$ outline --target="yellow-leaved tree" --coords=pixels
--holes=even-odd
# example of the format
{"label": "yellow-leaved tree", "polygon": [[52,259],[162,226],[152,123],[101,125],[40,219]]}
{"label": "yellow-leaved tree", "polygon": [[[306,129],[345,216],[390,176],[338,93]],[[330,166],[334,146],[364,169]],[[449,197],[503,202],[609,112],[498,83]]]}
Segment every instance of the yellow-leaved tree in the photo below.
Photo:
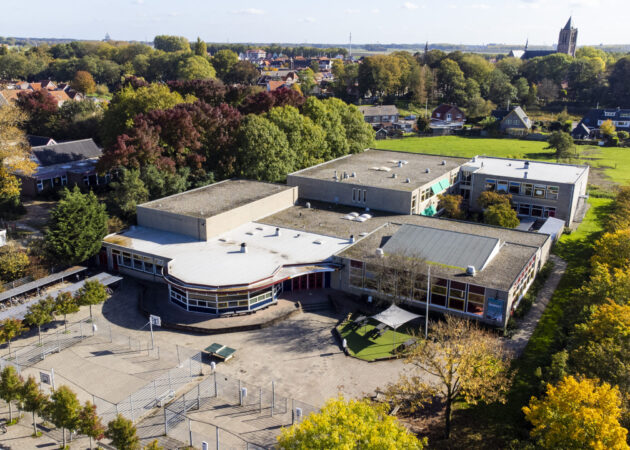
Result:
{"label": "yellow-leaved tree", "polygon": [[24,132],[20,127],[22,123],[26,120],[26,116],[22,111],[15,107],[5,105],[0,108],[0,207],[8,203],[17,205],[19,203],[20,187],[19,179],[15,176],[15,172],[20,172],[26,175],[32,174],[36,167],[35,163],[30,159],[30,148],[26,140]]}
{"label": "yellow-leaved tree", "polygon": [[540,399],[532,397],[528,406],[523,408],[526,417],[534,426],[531,434],[543,449],[613,449],[620,450],[629,448],[626,442],[627,430],[620,425],[619,420],[622,412],[620,394],[618,389],[606,383],[600,385],[597,380],[589,379],[578,380],[571,376],[560,381],[557,386],[548,385],[546,396]]}
{"label": "yellow-leaved tree", "polygon": [[374,404],[367,400],[344,400],[342,396],[328,400],[319,413],[312,413],[301,422],[291,427],[283,429],[278,437],[278,448],[283,449],[367,449],[371,448],[386,449],[422,449],[427,440],[419,440],[398,422],[396,418],[388,414],[388,406],[384,404]]}

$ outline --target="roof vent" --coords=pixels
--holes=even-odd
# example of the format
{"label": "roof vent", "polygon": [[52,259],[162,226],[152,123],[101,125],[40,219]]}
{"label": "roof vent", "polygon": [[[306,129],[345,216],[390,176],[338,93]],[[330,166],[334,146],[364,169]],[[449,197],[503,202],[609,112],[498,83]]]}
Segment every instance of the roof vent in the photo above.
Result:
{"label": "roof vent", "polygon": [[399,168],[403,167],[403,161],[401,160],[400,162],[399,160],[397,165]]}
{"label": "roof vent", "polygon": [[246,243],[242,242],[244,243],[241,243],[240,250],[241,248],[241,253],[247,253],[247,247]]}
{"label": "roof vent", "polygon": [[392,174],[392,178],[395,179],[397,178],[397,174],[393,173],[395,174]]}
{"label": "roof vent", "polygon": [[322,241],[318,239],[317,239],[313,241],[313,244],[321,245],[322,243]]}
{"label": "roof vent", "polygon": [[430,173],[431,172],[430,168],[426,168],[425,171],[425,173]]}
{"label": "roof vent", "polygon": [[384,257],[384,252],[382,248],[377,248],[375,252],[376,256],[382,258]]}
{"label": "roof vent", "polygon": [[356,176],[356,172],[352,172],[351,175],[352,178],[356,178],[357,174]]}
{"label": "roof vent", "polygon": [[343,179],[347,179],[349,177],[347,172],[345,170],[343,173]]}
{"label": "roof vent", "polygon": [[442,166],[445,166],[446,164],[446,160],[442,160],[441,163]]}
{"label": "roof vent", "polygon": [[350,235],[349,241],[350,243],[354,243],[355,242],[355,238],[354,235]]}
{"label": "roof vent", "polygon": [[281,235],[280,230],[280,228],[278,227],[276,227],[275,234],[276,236],[280,236]]}
{"label": "roof vent", "polygon": [[468,266],[466,270],[466,274],[470,276],[475,276],[476,272],[476,271],[475,267],[471,265],[472,266]]}
{"label": "roof vent", "polygon": [[524,177],[523,175],[524,179],[526,179],[528,178],[528,172],[524,172]]}
{"label": "roof vent", "polygon": [[525,161],[524,163],[524,167],[525,169],[529,168],[529,163],[530,165],[529,161]]}
{"label": "roof vent", "polygon": [[474,163],[477,162],[477,157],[476,156],[472,158],[472,162]]}
{"label": "roof vent", "polygon": [[405,183],[410,183],[411,179],[410,181],[410,178],[406,178]]}
{"label": "roof vent", "polygon": [[311,203],[310,202],[306,202],[305,207],[308,209],[312,208],[311,207]]}
{"label": "roof vent", "polygon": [[338,180],[338,173],[336,169],[334,172],[334,177],[332,177],[336,180]]}

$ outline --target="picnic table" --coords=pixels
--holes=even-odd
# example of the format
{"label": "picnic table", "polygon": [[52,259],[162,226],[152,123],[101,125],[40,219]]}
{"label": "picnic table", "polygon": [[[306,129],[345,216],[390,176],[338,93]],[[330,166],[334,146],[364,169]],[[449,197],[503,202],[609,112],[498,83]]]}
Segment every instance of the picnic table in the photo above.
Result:
{"label": "picnic table", "polygon": [[233,357],[236,352],[236,350],[221,344],[217,343],[213,343],[203,351],[212,357],[216,357],[226,361]]}

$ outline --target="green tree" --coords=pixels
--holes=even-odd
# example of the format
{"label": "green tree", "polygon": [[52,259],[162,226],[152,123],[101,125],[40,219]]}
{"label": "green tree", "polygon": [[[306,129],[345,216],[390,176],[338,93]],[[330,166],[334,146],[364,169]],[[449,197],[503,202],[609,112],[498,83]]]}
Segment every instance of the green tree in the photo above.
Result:
{"label": "green tree", "polygon": [[431,130],[430,125],[430,119],[426,117],[422,116],[419,116],[416,123],[417,127],[419,133],[427,133]]}
{"label": "green tree", "polygon": [[[180,169],[174,173],[164,170],[160,170],[154,165],[145,165],[141,168],[140,177],[149,194],[149,199],[161,198],[185,191],[188,187],[188,179],[190,175],[190,169],[186,167]],[[136,185],[135,189],[139,189]]]}
{"label": "green tree", "polygon": [[359,153],[374,145],[375,141],[375,133],[371,125],[365,122],[363,115],[355,105],[347,104],[341,100],[336,98],[330,98],[322,101],[328,109],[334,111],[340,116],[342,125],[345,130],[345,134],[350,153]]}
{"label": "green tree", "polygon": [[302,108],[302,113],[311,119],[315,124],[320,126],[326,134],[326,141],[327,145],[323,153],[325,160],[336,158],[348,154],[350,150],[350,146],[346,137],[346,131],[343,125],[342,118],[336,109],[328,107],[326,103],[314,97],[308,97]]}
{"label": "green tree", "polygon": [[54,318],[54,299],[49,295],[47,298],[36,303],[31,304],[28,308],[27,312],[24,317],[24,321],[31,326],[36,326],[38,330],[39,343],[41,346],[41,326],[51,322]]}
{"label": "green tree", "polygon": [[186,52],[190,52],[190,45],[188,40],[184,37],[179,36],[163,35],[159,35],[154,37],[154,45],[155,49],[164,51],[165,52],[177,52],[181,51]]}
{"label": "green tree", "polygon": [[534,427],[531,432],[532,436],[542,448],[547,449],[629,449],[626,442],[627,430],[618,423],[621,413],[621,399],[618,389],[606,383],[599,385],[597,381],[589,379],[579,381],[571,376],[565,378],[556,386],[548,385],[545,398],[539,399],[532,397],[528,406],[523,408],[526,418]]}
{"label": "green tree", "polygon": [[77,71],[73,79],[70,84],[73,89],[84,94],[91,94],[95,92],[96,88],[96,84],[90,72],[84,71]]}
{"label": "green tree", "polygon": [[97,254],[101,248],[102,239],[107,233],[107,222],[108,218],[104,205],[100,203],[93,192],[83,194],[76,185],[71,192],[65,188],[61,193],[61,198],[51,212],[48,230],[45,237],[46,247],[50,254],[54,256],[59,264],[77,264]]}
{"label": "green tree", "polygon": [[194,51],[195,55],[200,56],[207,57],[207,47],[206,42],[202,41],[200,37],[198,37],[196,42],[194,45]]}
{"label": "green tree", "polygon": [[599,264],[606,265],[611,270],[616,269],[627,270],[630,265],[630,228],[612,233],[605,233],[595,244],[596,251],[591,259],[592,265]]}
{"label": "green tree", "polygon": [[464,75],[457,62],[450,59],[444,59],[440,64],[437,73],[438,81],[438,85],[444,97],[444,101],[460,104],[464,104],[466,95],[465,90],[466,85]]}
{"label": "green tree", "polygon": [[490,206],[484,210],[484,222],[487,224],[499,226],[507,228],[514,228],[518,226],[520,222],[517,216],[517,214],[511,206],[503,204],[496,204]]}
{"label": "green tree", "polygon": [[116,418],[108,423],[108,427],[104,435],[111,440],[113,446],[120,450],[136,450],[140,448],[140,442],[137,436],[135,427],[131,421],[118,414]]}
{"label": "green tree", "polygon": [[25,383],[23,384],[20,397],[22,402],[22,408],[26,411],[32,413],[34,436],[37,437],[37,430],[36,415],[43,412],[47,406],[48,402],[48,397],[40,391],[38,384],[33,376],[29,376]]}
{"label": "green tree", "polygon": [[463,201],[463,197],[460,195],[454,195],[446,194],[439,196],[439,204],[438,208],[442,210],[445,217],[455,219],[462,219],[466,216],[462,208]]}
{"label": "green tree", "polygon": [[82,306],[89,305],[90,311],[90,318],[92,318],[92,305],[97,305],[103,303],[108,297],[107,291],[105,286],[97,280],[92,281],[86,280],[83,285],[78,291],[75,296],[78,305]]}
{"label": "green tree", "polygon": [[285,134],[273,123],[264,117],[250,114],[243,121],[239,129],[237,137],[237,163],[239,176],[258,180],[275,181],[281,181],[293,170],[295,155],[289,145]]}
{"label": "green tree", "polygon": [[239,61],[238,54],[231,50],[227,49],[223,49],[215,53],[211,60],[213,66],[216,70],[216,74],[220,79],[224,80],[225,77],[230,71]]}
{"label": "green tree", "polygon": [[192,55],[180,61],[177,70],[177,80],[184,80],[209,79],[216,77],[216,73],[214,68],[210,62],[205,57],[194,55]]}
{"label": "green tree", "polygon": [[222,79],[227,83],[249,85],[255,84],[260,75],[258,70],[254,64],[249,61],[239,61],[231,67],[231,68]]}
{"label": "green tree", "polygon": [[0,322],[0,342],[2,343],[7,342],[9,349],[9,355],[11,355],[11,343],[14,338],[18,336],[29,329],[23,325],[22,320],[13,318],[7,318]]}
{"label": "green tree", "polygon": [[111,190],[109,198],[109,203],[116,214],[131,220],[135,218],[136,210],[136,206],[149,200],[149,192],[140,177],[140,171],[134,169],[128,170],[123,168],[120,173],[119,180],[110,184]]}
{"label": "green tree", "polygon": [[140,87],[136,90],[131,86],[124,87],[114,95],[103,117],[102,134],[103,142],[106,146],[113,145],[116,141],[117,137],[133,126],[133,120],[136,115],[158,109],[165,110],[182,103],[194,101],[194,97],[187,97],[184,99],[178,92],[171,92],[167,85],[154,83],[147,86]]}
{"label": "green tree", "polygon": [[556,159],[558,160],[570,158],[573,155],[575,147],[574,142],[572,138],[568,133],[561,131],[556,131],[551,134],[549,140],[547,149],[554,149],[556,154]]}
{"label": "green tree", "polygon": [[512,197],[511,194],[506,193],[502,193],[494,191],[483,191],[479,196],[477,202],[480,207],[485,209],[493,205],[502,204],[510,206]]}
{"label": "green tree", "polygon": [[290,427],[283,428],[278,438],[278,448],[283,449],[362,449],[373,448],[422,449],[426,444],[426,440],[419,440],[397,421],[395,417],[388,415],[388,406],[384,404],[374,404],[366,400],[351,400],[347,401],[341,397],[328,400],[319,413],[312,413],[300,423]]}
{"label": "green tree", "polygon": [[488,98],[497,105],[506,106],[511,101],[515,100],[517,97],[517,90],[510,82],[509,77],[496,68],[490,75],[488,81]]}
{"label": "green tree", "polygon": [[298,77],[299,75],[299,81],[302,92],[306,95],[310,94],[316,86],[316,82],[314,76],[315,75],[312,69],[308,68],[299,72]]}
{"label": "green tree", "polygon": [[[509,370],[510,365],[509,356],[497,336],[480,328],[473,322],[447,315],[445,321],[440,321],[433,324],[428,339],[419,341],[407,356],[406,363],[414,366],[422,374],[404,373],[395,384],[388,387],[388,397],[394,399],[394,404],[398,404],[399,398],[409,398],[409,392],[415,392],[418,399],[430,398],[435,395],[441,395],[445,403],[445,436],[450,437],[453,401],[460,397],[472,405],[482,402],[488,403],[497,402],[505,403],[506,395],[510,388],[512,377]],[[432,375],[431,382],[426,382],[426,374]]]}
{"label": "green tree", "polygon": [[55,313],[60,314],[64,316],[64,326],[67,333],[67,315],[75,313],[79,311],[80,309],[79,305],[74,297],[68,292],[60,292],[55,299]]}
{"label": "green tree", "polygon": [[164,450],[164,447],[160,446],[158,440],[156,439],[152,441],[147,445],[142,449],[144,450]]}
{"label": "green tree", "polygon": [[8,404],[9,410],[9,421],[13,422],[12,411],[12,403],[21,397],[23,381],[13,366],[7,365],[0,373],[0,397]]}
{"label": "green tree", "polygon": [[66,448],[66,429],[71,430],[77,429],[79,424],[79,414],[81,407],[80,403],[76,395],[71,389],[66,386],[60,386],[51,395],[46,413],[54,425],[62,429],[63,448]]}
{"label": "green tree", "polygon": [[105,428],[101,421],[101,420],[96,411],[96,406],[88,401],[84,405],[78,412],[78,431],[82,434],[87,435],[90,439],[90,450],[93,446],[93,439],[99,440],[104,436]]}

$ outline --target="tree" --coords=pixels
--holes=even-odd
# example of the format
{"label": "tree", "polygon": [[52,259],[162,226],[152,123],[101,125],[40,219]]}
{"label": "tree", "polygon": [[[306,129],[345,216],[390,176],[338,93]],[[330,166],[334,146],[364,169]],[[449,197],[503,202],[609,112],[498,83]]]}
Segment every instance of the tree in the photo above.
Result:
{"label": "tree", "polygon": [[609,300],[608,302],[596,307],[586,322],[577,325],[573,338],[576,349],[571,352],[571,361],[577,372],[591,378],[603,380],[619,387],[622,392],[630,392],[630,303],[620,305]]}
{"label": "tree", "polygon": [[96,411],[96,406],[88,401],[84,405],[78,412],[78,431],[82,434],[87,435],[90,439],[90,449],[92,449],[93,439],[100,440],[104,436],[105,428],[101,421],[101,420]]}
{"label": "tree", "polygon": [[469,404],[500,402],[505,403],[511,380],[508,355],[499,338],[489,332],[481,330],[474,322],[447,315],[444,321],[433,323],[428,340],[418,342],[408,355],[406,362],[422,372],[430,374],[435,379],[431,385],[422,381],[423,377],[404,374],[393,388],[394,392],[399,385],[404,387],[403,392],[409,390],[409,384],[415,392],[441,395],[445,403],[445,436],[450,437],[452,414],[452,404],[457,397],[461,397]]}
{"label": "tree", "polygon": [[148,201],[149,197],[149,193],[141,178],[139,170],[132,170],[122,169],[119,176],[119,180],[110,184],[112,190],[109,197],[109,201],[117,215],[131,219],[135,217],[137,205]]}
{"label": "tree", "polygon": [[552,80],[548,79],[544,79],[537,85],[537,90],[538,96],[542,99],[547,102],[551,102],[557,99],[559,95],[559,86]]}
{"label": "tree", "polygon": [[328,449],[339,448],[350,449],[377,448],[422,449],[426,444],[426,440],[419,440],[397,421],[395,417],[388,415],[388,406],[384,404],[374,404],[366,400],[351,400],[347,401],[340,397],[328,400],[319,413],[313,413],[306,418],[302,422],[291,427],[283,428],[278,438],[278,448],[283,449]]}
{"label": "tree", "polygon": [[57,260],[59,264],[77,264],[95,255],[100,251],[102,239],[107,233],[107,221],[108,217],[104,205],[100,203],[93,192],[82,194],[76,185],[71,192],[65,188],[61,193],[61,198],[51,213],[48,230],[45,237],[46,248]]}
{"label": "tree", "polygon": [[261,74],[253,63],[243,60],[245,61],[239,61],[233,65],[227,73],[221,78],[227,83],[250,85],[255,84]]}
{"label": "tree", "polygon": [[511,101],[515,100],[517,95],[517,89],[511,84],[508,76],[504,74],[501,70],[495,69],[490,75],[488,81],[488,98],[497,105],[506,105]]}
{"label": "tree", "polygon": [[152,441],[142,449],[145,450],[164,450],[164,447],[163,447],[159,445],[159,441],[156,439]]}
{"label": "tree", "polygon": [[555,149],[556,159],[559,160],[569,158],[573,155],[575,147],[574,144],[573,139],[570,134],[562,131],[556,131],[551,134],[549,140],[547,149]]}
{"label": "tree", "polygon": [[79,422],[79,414],[81,406],[79,401],[75,393],[71,389],[64,385],[57,388],[52,394],[46,411],[52,422],[56,426],[62,429],[63,448],[66,448],[66,429],[71,430],[77,429]]}
{"label": "tree", "polygon": [[460,195],[452,195],[446,194],[439,196],[439,204],[438,208],[443,210],[444,216],[448,218],[457,219],[462,219],[466,216],[462,209],[463,197]]}
{"label": "tree", "polygon": [[511,201],[512,197],[511,194],[494,191],[483,191],[479,196],[477,202],[480,207],[485,209],[493,205],[503,204],[509,206],[511,205]]}
{"label": "tree", "polygon": [[92,305],[96,305],[104,302],[109,297],[105,286],[97,280],[92,281],[86,280],[83,285],[76,294],[77,303],[82,306],[89,305],[90,309],[90,318],[92,318]]}
{"label": "tree", "polygon": [[195,55],[192,55],[180,61],[177,70],[177,79],[180,80],[208,79],[215,78],[216,74],[215,70],[211,63],[204,57]]}
{"label": "tree", "polygon": [[484,222],[487,224],[499,226],[507,228],[514,228],[518,226],[520,222],[514,209],[510,205],[502,204],[496,204],[490,206],[484,210]]}
{"label": "tree", "polygon": [[216,73],[219,78],[225,81],[224,78],[230,71],[239,61],[238,54],[231,50],[223,49],[215,53],[211,60],[213,67],[216,69]]}
{"label": "tree", "polygon": [[611,268],[606,264],[599,262],[594,262],[591,267],[589,280],[575,291],[575,300],[581,302],[584,307],[600,305],[604,304],[607,300],[611,300],[619,304],[624,304],[628,302],[630,298],[630,272],[625,268]]}
{"label": "tree", "polygon": [[59,108],[58,101],[46,89],[32,91],[24,91],[19,93],[16,102],[16,106],[26,113],[28,117],[26,124],[26,130],[28,134],[48,135],[52,134],[56,131],[57,121],[57,116]]}
{"label": "tree", "polygon": [[282,181],[294,168],[294,155],[288,144],[285,134],[273,123],[262,116],[248,115],[243,121],[238,133],[237,139],[238,147],[237,159],[238,175],[244,177],[258,180],[275,181]]}
{"label": "tree", "polygon": [[609,270],[616,269],[627,270],[630,265],[630,229],[623,230],[611,233],[605,233],[595,244],[596,252],[591,259],[591,263],[594,265],[599,263],[607,266]]}
{"label": "tree", "polygon": [[54,306],[56,314],[62,314],[64,317],[64,327],[67,332],[67,314],[70,314],[78,312],[80,308],[75,298],[68,292],[60,292],[55,299],[55,306]]}
{"label": "tree", "polygon": [[190,52],[190,45],[188,41],[185,37],[177,36],[163,35],[159,35],[154,37],[154,48],[166,52],[177,52],[179,51]]}
{"label": "tree", "polygon": [[24,277],[30,263],[28,256],[25,252],[12,247],[13,246],[7,246],[8,248],[1,252],[0,253],[0,281],[9,282]]}
{"label": "tree", "polygon": [[85,71],[77,71],[74,78],[71,82],[71,87],[77,91],[86,94],[91,94],[95,92],[96,88],[96,84],[92,76],[89,72]]}
{"label": "tree", "polygon": [[440,64],[437,74],[438,78],[438,85],[443,94],[444,100],[445,101],[450,103],[463,104],[465,100],[465,81],[464,74],[461,70],[457,62],[450,59],[444,59]]}
{"label": "tree", "polygon": [[606,383],[599,385],[597,381],[589,379],[577,380],[571,376],[565,378],[556,386],[548,385],[545,398],[539,399],[532,397],[528,406],[522,408],[526,418],[534,427],[531,434],[542,448],[549,449],[563,448],[588,449],[627,449],[626,439],[627,431],[619,424],[621,399],[618,389]]}
{"label": "tree", "polygon": [[44,411],[48,403],[48,397],[40,391],[38,384],[33,376],[29,376],[25,383],[23,384],[20,397],[22,401],[22,406],[24,410],[32,413],[34,434],[35,438],[37,435],[36,414]]}
{"label": "tree", "polygon": [[175,173],[165,170],[160,170],[154,165],[147,165],[141,168],[140,177],[149,194],[149,199],[161,198],[185,191],[188,187],[188,178],[190,174],[190,169],[186,167],[178,169]]}
{"label": "tree", "polygon": [[600,125],[600,131],[605,138],[610,138],[616,135],[616,128],[612,120],[609,119],[605,121]]}
{"label": "tree", "polygon": [[8,318],[0,322],[0,342],[7,342],[9,349],[9,355],[11,355],[11,342],[14,338],[19,336],[29,328],[23,325],[22,320],[13,318]]}
{"label": "tree", "polygon": [[202,41],[200,37],[198,37],[196,42],[194,45],[194,51],[195,55],[200,56],[207,57],[207,47],[206,42]]}
{"label": "tree", "polygon": [[13,422],[12,411],[12,402],[17,400],[20,398],[22,391],[23,380],[17,373],[16,369],[11,365],[6,365],[0,373],[0,397],[8,404],[9,410],[9,422]]}
{"label": "tree", "polygon": [[27,119],[26,114],[16,107],[8,106],[0,106],[0,214],[4,210],[14,210],[19,205],[20,193],[20,181],[14,174],[17,170],[28,176],[34,172],[36,165],[30,158],[30,149],[24,132],[21,126]]}
{"label": "tree", "polygon": [[316,86],[316,82],[314,77],[314,73],[312,69],[308,68],[299,72],[298,77],[299,75],[299,81],[302,92],[306,95],[310,94]]}
{"label": "tree", "polygon": [[41,326],[51,322],[54,318],[54,300],[50,295],[47,298],[36,303],[31,304],[28,308],[27,312],[24,317],[24,321],[31,326],[36,326],[38,329],[39,344],[41,345]]}
{"label": "tree", "polygon": [[331,108],[324,102],[314,97],[308,97],[302,108],[302,113],[311,119],[317,125],[321,126],[325,132],[327,145],[324,151],[324,156],[325,160],[336,158],[348,154],[350,150],[350,146],[346,137],[346,131],[343,125],[342,118],[336,108]]}
{"label": "tree", "polygon": [[417,127],[419,133],[426,133],[430,132],[431,128],[430,127],[430,119],[426,117],[422,116],[419,116],[416,123]]}
{"label": "tree", "polygon": [[113,446],[120,450],[136,450],[140,448],[140,442],[137,436],[135,427],[131,421],[118,414],[115,419],[109,422],[105,435],[107,438],[111,439]]}
{"label": "tree", "polygon": [[625,56],[616,62],[608,78],[610,86],[610,98],[614,100],[614,104],[625,105],[630,104],[630,56]]}

